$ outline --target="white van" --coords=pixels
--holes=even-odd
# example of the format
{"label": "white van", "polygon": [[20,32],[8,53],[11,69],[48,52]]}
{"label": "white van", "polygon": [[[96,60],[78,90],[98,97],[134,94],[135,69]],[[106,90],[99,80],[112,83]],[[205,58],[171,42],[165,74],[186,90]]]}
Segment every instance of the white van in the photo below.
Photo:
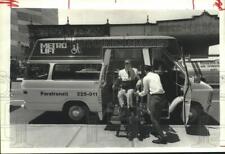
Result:
{"label": "white van", "polygon": [[[180,57],[180,50],[175,38],[167,36],[119,36],[117,37],[91,37],[69,38],[51,38],[39,39],[34,46],[33,50],[29,59],[26,71],[26,77],[23,81],[22,86],[26,108],[32,110],[55,111],[63,111],[73,121],[78,122],[89,116],[89,111],[98,113],[100,120],[107,113],[109,108],[114,106],[118,100],[112,89],[112,85],[117,77],[117,73],[118,69],[122,69],[124,64],[124,59],[131,59],[133,66],[139,69],[144,65],[148,64],[153,65],[155,61],[160,60],[163,64],[162,72],[160,72],[161,79],[169,101],[167,110],[170,115],[179,105],[183,107],[179,109],[185,124],[191,121],[196,120],[200,115],[202,111],[208,110],[211,104],[212,94],[212,88],[204,82],[190,79],[196,76],[190,77],[187,70],[182,64],[177,61]],[[180,101],[172,101],[176,98],[181,96],[185,98]]]}
{"label": "white van", "polygon": [[191,58],[186,59],[186,64],[190,75],[196,74],[204,81],[212,86],[219,86],[219,57],[209,57],[207,58]]}

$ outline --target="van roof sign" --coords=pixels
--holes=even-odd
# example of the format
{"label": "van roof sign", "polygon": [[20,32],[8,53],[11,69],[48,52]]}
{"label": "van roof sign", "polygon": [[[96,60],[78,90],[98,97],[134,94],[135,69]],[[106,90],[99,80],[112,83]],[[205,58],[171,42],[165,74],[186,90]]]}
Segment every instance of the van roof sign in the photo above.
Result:
{"label": "van roof sign", "polygon": [[93,58],[99,58],[100,56],[100,51],[99,53],[100,47],[98,46],[94,46],[90,47],[86,46],[81,42],[64,40],[57,40],[51,39],[53,40],[41,40],[37,41],[34,47],[32,54],[30,58],[32,60],[48,60],[55,59],[69,59],[86,57]]}
{"label": "van roof sign", "polygon": [[[160,36],[122,36],[124,37],[118,36],[119,37],[114,36],[116,37],[90,37],[68,38],[51,38],[41,39],[37,40],[35,44],[31,54],[29,58],[31,60],[67,60],[87,58],[92,59],[101,58],[102,56],[102,49],[104,48],[108,48],[141,47],[169,47],[170,45],[169,41],[176,41],[176,39],[172,37]],[[175,44],[175,46],[173,45],[173,48],[177,48],[177,44],[176,43],[172,43],[173,44]],[[173,51],[175,50],[170,50]]]}

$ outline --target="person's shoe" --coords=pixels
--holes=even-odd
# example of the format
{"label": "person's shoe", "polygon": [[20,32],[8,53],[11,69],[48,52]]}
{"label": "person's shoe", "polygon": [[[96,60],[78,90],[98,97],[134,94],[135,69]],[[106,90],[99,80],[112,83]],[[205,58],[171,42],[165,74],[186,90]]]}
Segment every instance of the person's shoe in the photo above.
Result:
{"label": "person's shoe", "polygon": [[159,138],[156,140],[151,141],[156,144],[167,144],[167,141],[165,137],[163,138]]}
{"label": "person's shoe", "polygon": [[129,141],[133,141],[134,138],[130,135],[129,134],[128,139]]}
{"label": "person's shoe", "polygon": [[153,136],[158,137],[159,135],[159,133],[155,131],[151,131],[153,132],[150,132]]}
{"label": "person's shoe", "polygon": [[139,135],[138,138],[139,141],[143,141],[143,136]]}
{"label": "person's shoe", "polygon": [[129,141],[133,141],[133,138],[129,138],[128,137]]}

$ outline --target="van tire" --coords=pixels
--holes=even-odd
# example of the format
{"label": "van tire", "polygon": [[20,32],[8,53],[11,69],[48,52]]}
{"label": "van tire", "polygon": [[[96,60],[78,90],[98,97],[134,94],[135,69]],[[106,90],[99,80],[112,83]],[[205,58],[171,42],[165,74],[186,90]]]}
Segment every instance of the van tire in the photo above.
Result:
{"label": "van tire", "polygon": [[71,122],[76,123],[85,123],[89,120],[87,120],[89,116],[87,115],[89,115],[89,111],[87,107],[84,105],[80,103],[73,102],[73,103],[68,104],[70,105],[65,106],[64,110],[64,114],[65,114],[67,119]]}
{"label": "van tire", "polygon": [[[197,102],[192,101],[191,104],[190,113],[189,117],[188,124],[193,125],[198,124],[203,112],[203,109],[199,103]],[[172,125],[173,124],[179,124],[183,123],[182,118],[183,120],[182,109],[182,104],[183,103],[179,104],[171,114],[170,117]]]}
{"label": "van tire", "polygon": [[170,124],[176,124],[174,125],[181,124],[183,123],[182,118],[182,114],[181,116],[182,112],[181,113],[182,109],[182,103],[181,103],[179,104],[178,104],[174,110],[170,115]]}
{"label": "van tire", "polygon": [[193,102],[192,102],[190,110],[190,112],[188,124],[192,125],[199,124],[200,121],[202,116],[203,110],[203,109],[199,103]]}

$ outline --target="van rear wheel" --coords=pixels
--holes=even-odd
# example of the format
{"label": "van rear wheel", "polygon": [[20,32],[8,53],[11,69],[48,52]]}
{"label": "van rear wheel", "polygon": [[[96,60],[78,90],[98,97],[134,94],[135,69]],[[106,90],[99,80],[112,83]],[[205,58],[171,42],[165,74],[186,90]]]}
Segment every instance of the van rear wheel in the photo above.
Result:
{"label": "van rear wheel", "polygon": [[191,124],[198,124],[201,117],[203,111],[200,105],[196,104],[192,104],[194,105],[191,105],[189,116],[189,120],[188,123]]}
{"label": "van rear wheel", "polygon": [[[199,103],[195,102],[191,102],[191,106],[189,116],[188,124],[193,125],[198,124],[199,121],[203,112],[203,110]],[[183,123],[183,122],[182,118],[183,120],[182,108],[182,104],[181,102],[171,114],[170,117],[172,125],[173,124],[179,124]]]}
{"label": "van rear wheel", "polygon": [[76,104],[72,104],[70,105],[66,108],[65,112],[70,121],[77,123],[84,122],[86,122],[88,117],[88,110],[84,105]]}
{"label": "van rear wheel", "polygon": [[[190,102],[192,103],[190,109],[188,124],[190,125],[194,125],[199,124],[199,121],[203,112],[203,110],[201,106],[197,103],[195,102]],[[181,112],[181,119],[183,119],[183,116]]]}

